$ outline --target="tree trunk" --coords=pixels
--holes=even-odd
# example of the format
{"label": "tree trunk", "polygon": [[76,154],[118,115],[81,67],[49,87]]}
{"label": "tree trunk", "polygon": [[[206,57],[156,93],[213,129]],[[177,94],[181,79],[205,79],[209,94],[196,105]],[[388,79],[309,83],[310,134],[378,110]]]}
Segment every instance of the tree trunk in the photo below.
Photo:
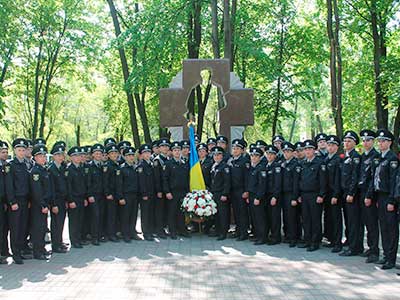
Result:
{"label": "tree trunk", "polygon": [[237,6],[237,0],[232,0],[231,14],[230,19],[230,30],[231,42],[230,40],[231,48],[230,52],[231,54],[230,60],[231,62],[230,64],[231,70],[232,73],[234,69],[235,53],[235,37],[234,39],[235,31],[235,25]]}
{"label": "tree trunk", "polygon": [[214,58],[220,58],[220,48],[218,30],[218,13],[217,0],[211,0],[211,5],[212,25],[212,44],[213,54]]}
{"label": "tree trunk", "polygon": [[398,141],[397,138],[399,137],[400,133],[400,102],[397,109],[397,112],[395,117],[394,124],[393,133],[395,137],[395,141],[393,143],[393,150],[397,152],[399,151]]}
{"label": "tree trunk", "polygon": [[[125,88],[126,95],[127,93],[127,98],[130,116],[131,126],[133,136],[133,140],[136,148],[140,147],[140,141],[136,113],[135,105],[132,93]],[[124,80],[124,82],[126,85],[129,77],[129,70],[126,56],[124,48],[121,45],[118,49]],[[116,37],[120,37],[121,31],[120,26],[117,14],[113,0],[107,0],[110,9],[110,13],[112,18]]]}
{"label": "tree trunk", "polygon": [[224,21],[223,19],[224,29],[224,58],[226,58],[230,60],[232,59],[232,52],[231,54],[232,47],[231,49],[232,43],[231,23],[230,18],[230,1],[228,0],[224,0],[224,6],[223,13]]}
{"label": "tree trunk", "polygon": [[[374,47],[373,48],[374,76],[375,84],[374,84],[377,127],[388,129],[388,108],[387,110],[388,98],[381,83],[381,64],[382,60],[386,57],[386,52],[385,38],[384,33],[386,28],[386,24],[383,19],[378,17],[377,4],[377,0],[372,0],[370,8],[371,26]],[[381,28],[381,32],[379,32],[379,27]]]}
{"label": "tree trunk", "polygon": [[[42,53],[43,45],[43,40],[44,39],[40,38],[39,47],[36,65],[35,72],[35,82],[34,103],[34,109],[33,124],[31,138],[32,140],[36,138],[37,134],[38,126],[38,117],[40,90],[40,85],[39,81],[40,75],[40,70]],[[42,38],[42,33],[41,36]]]}
{"label": "tree trunk", "polygon": [[295,100],[294,115],[293,121],[292,123],[289,137],[289,141],[292,141],[294,133],[294,132],[296,125],[297,118],[298,102],[298,98],[297,96]]}
{"label": "tree trunk", "polygon": [[[342,106],[342,68],[340,46],[339,39],[339,35],[340,23],[339,14],[337,4],[337,0],[327,0],[327,31],[330,44],[330,70],[331,92],[331,107],[336,129],[336,134],[341,138],[343,131]],[[335,16],[335,31],[333,28],[333,13]]]}

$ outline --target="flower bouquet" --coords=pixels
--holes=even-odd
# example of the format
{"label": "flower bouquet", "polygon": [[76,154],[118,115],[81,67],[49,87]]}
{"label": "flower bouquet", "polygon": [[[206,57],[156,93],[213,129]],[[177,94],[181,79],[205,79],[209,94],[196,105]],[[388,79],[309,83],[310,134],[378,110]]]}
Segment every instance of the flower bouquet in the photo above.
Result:
{"label": "flower bouquet", "polygon": [[209,191],[205,190],[194,190],[191,192],[187,193],[183,200],[181,208],[186,217],[193,221],[200,223],[217,213],[217,205],[213,199],[213,195]]}

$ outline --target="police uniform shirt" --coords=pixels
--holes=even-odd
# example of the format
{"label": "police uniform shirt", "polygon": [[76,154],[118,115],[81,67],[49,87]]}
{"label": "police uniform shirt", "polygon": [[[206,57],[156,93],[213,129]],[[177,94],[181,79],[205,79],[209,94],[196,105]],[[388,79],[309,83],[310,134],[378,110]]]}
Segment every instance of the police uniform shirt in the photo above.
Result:
{"label": "police uniform shirt", "polygon": [[48,208],[52,197],[52,194],[49,174],[47,170],[42,166],[36,163],[32,168],[30,175],[31,179],[32,201],[32,207]]}
{"label": "police uniform shirt", "polygon": [[105,193],[104,186],[105,181],[104,177],[107,172],[107,165],[102,163],[101,161],[96,161],[94,160],[89,163],[88,168],[89,169],[88,174],[88,197],[94,197],[97,195],[102,195]]}
{"label": "police uniform shirt", "polygon": [[250,168],[250,164],[243,155],[241,155],[237,157],[231,157],[228,162],[228,166],[230,167],[231,171],[231,179],[232,189],[235,190],[241,190],[246,191],[246,190],[248,183],[248,175]]}
{"label": "police uniform shirt", "polygon": [[187,193],[189,190],[189,175],[190,171],[189,168],[189,164],[182,160],[177,160],[173,158],[167,162],[163,167],[164,172],[163,173],[163,189],[164,193],[171,193],[178,192]]}
{"label": "police uniform shirt", "polygon": [[389,150],[383,153],[376,159],[374,161],[373,181],[374,191],[379,192],[387,193],[389,198],[388,197],[388,202],[395,205],[394,192],[396,173],[398,166],[398,160],[396,154],[391,150]]}
{"label": "police uniform shirt", "polygon": [[151,162],[150,161],[142,160],[139,164],[136,170],[137,170],[138,174],[139,182],[139,192],[142,198],[143,197],[153,197],[156,191],[155,190],[155,178],[154,169]]}
{"label": "police uniform shirt", "polygon": [[307,193],[317,193],[321,197],[325,197],[326,193],[326,166],[324,161],[315,156],[312,160],[307,160],[304,164],[301,171],[299,181],[299,186],[300,192]]}
{"label": "police uniform shirt", "polygon": [[259,200],[263,200],[265,196],[266,192],[266,188],[267,184],[266,185],[267,175],[267,171],[265,170],[265,166],[260,163],[259,162],[256,166],[250,165],[248,184],[248,189],[249,193]]}
{"label": "police uniform shirt", "polygon": [[29,194],[30,190],[30,177],[25,160],[18,160],[16,157],[4,166],[5,170],[6,195],[8,203],[12,205],[19,202],[17,201],[22,198],[22,199],[26,198]]}
{"label": "police uniform shirt", "polygon": [[354,149],[347,153],[346,153],[345,157],[342,162],[341,167],[341,175],[340,173],[341,181],[341,188],[344,193],[344,196],[348,195],[353,196],[357,193],[358,190],[359,174],[361,158],[360,154]]}
{"label": "police uniform shirt", "polygon": [[48,169],[51,183],[52,187],[52,203],[50,203],[54,206],[57,206],[64,205],[64,201],[65,201],[68,195],[67,179],[66,176],[68,171],[66,169],[64,165],[60,165],[55,162],[52,162],[49,167]]}
{"label": "police uniform shirt", "polygon": [[326,170],[327,178],[327,186],[328,190],[327,191],[332,198],[339,198],[341,194],[340,177],[340,168],[341,160],[340,156],[336,153],[332,155],[328,155],[325,160],[326,167],[327,171]]}
{"label": "police uniform shirt", "polygon": [[224,162],[222,161],[219,163],[214,163],[211,170],[211,192],[216,193],[221,193],[222,195],[227,197],[229,195],[231,186],[230,169],[228,165]]}
{"label": "police uniform shirt", "polygon": [[301,174],[301,167],[297,160],[294,157],[289,160],[285,160],[281,165],[282,173],[282,192],[284,193],[288,193],[292,194],[291,199],[293,200],[297,200],[299,196],[299,185],[298,187],[300,172]]}
{"label": "police uniform shirt", "polygon": [[87,196],[87,189],[84,172],[81,167],[76,165],[72,162],[67,168],[67,176],[68,192],[68,196],[67,200],[69,203],[74,202],[79,202],[77,203],[83,202],[83,201]]}

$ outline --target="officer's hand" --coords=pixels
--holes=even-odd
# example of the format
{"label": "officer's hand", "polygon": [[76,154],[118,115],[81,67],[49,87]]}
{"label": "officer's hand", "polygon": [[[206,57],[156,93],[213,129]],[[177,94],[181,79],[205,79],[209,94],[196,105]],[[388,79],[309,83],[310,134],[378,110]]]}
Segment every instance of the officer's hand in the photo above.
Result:
{"label": "officer's hand", "polygon": [[105,197],[107,198],[105,199],[110,200],[114,200],[113,196],[111,195],[109,195]]}
{"label": "officer's hand", "polygon": [[273,197],[270,202],[271,206],[275,206],[277,203],[277,199],[274,197]]}
{"label": "officer's hand", "polygon": [[166,197],[168,200],[172,200],[173,198],[173,197],[172,193],[168,193],[167,192]]}
{"label": "officer's hand", "polygon": [[88,202],[85,198],[84,203],[84,207],[87,207],[88,206]]}
{"label": "officer's hand", "polygon": [[31,202],[28,202],[28,208],[31,208]]}
{"label": "officer's hand", "polygon": [[368,198],[365,198],[364,202],[366,207],[367,207],[371,206],[372,202],[372,199]]}
{"label": "officer's hand", "polygon": [[158,198],[162,198],[162,192],[158,192],[157,195]]}
{"label": "officer's hand", "polygon": [[224,202],[228,200],[226,196],[221,196],[220,200]]}
{"label": "officer's hand", "polygon": [[256,206],[260,205],[260,200],[258,199],[254,199],[254,205]]}
{"label": "officer's hand", "polygon": [[48,213],[48,209],[49,208],[46,207],[42,208],[42,212],[43,214],[47,214]]}
{"label": "officer's hand", "polygon": [[11,210],[14,211],[18,210],[19,208],[18,204],[16,203],[12,205],[11,206]]}
{"label": "officer's hand", "polygon": [[298,203],[302,203],[302,198],[300,196],[297,200]]}
{"label": "officer's hand", "polygon": [[246,198],[245,200],[248,205],[250,201],[249,202],[249,198]]}
{"label": "officer's hand", "polygon": [[88,198],[89,203],[95,203],[95,198],[92,196]]}
{"label": "officer's hand", "polygon": [[249,197],[249,193],[248,192],[244,192],[242,195],[243,200],[244,199],[247,199]]}
{"label": "officer's hand", "polygon": [[337,205],[338,199],[334,197],[331,199],[331,204],[333,205]]}
{"label": "officer's hand", "polygon": [[141,198],[146,201],[148,200],[148,197],[146,196]]}
{"label": "officer's hand", "polygon": [[53,206],[51,210],[53,212],[51,213],[58,214],[59,210],[57,206]]}
{"label": "officer's hand", "polygon": [[297,204],[298,204],[296,200],[292,200],[291,202],[291,206],[297,206]]}
{"label": "officer's hand", "polygon": [[349,203],[353,203],[353,201],[354,197],[349,195],[346,197],[346,202]]}
{"label": "officer's hand", "polygon": [[323,203],[323,198],[319,196],[318,195],[316,202],[319,204]]}
{"label": "officer's hand", "polygon": [[123,206],[127,204],[126,203],[125,199],[120,199],[119,202],[119,204]]}
{"label": "officer's hand", "polygon": [[75,202],[71,202],[70,204],[69,202],[69,208],[71,209],[75,209],[77,207]]}
{"label": "officer's hand", "polygon": [[396,207],[392,204],[387,204],[387,211],[389,212],[393,212],[395,208]]}

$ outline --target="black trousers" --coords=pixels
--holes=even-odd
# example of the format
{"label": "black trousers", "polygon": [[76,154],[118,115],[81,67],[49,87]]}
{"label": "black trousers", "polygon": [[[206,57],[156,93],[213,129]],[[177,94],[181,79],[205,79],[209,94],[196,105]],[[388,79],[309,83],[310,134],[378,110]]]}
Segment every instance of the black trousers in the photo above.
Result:
{"label": "black trousers", "polygon": [[4,238],[4,234],[3,236],[5,221],[6,215],[2,201],[2,199],[0,199],[0,250],[4,249],[4,243],[8,241],[5,239]]}
{"label": "black trousers", "polygon": [[[232,190],[230,194],[230,199],[232,206],[236,228],[236,232],[242,236],[243,236],[247,235],[248,221],[248,212],[247,207],[246,202],[242,197],[242,196],[244,192],[243,188],[238,188],[240,189],[235,188],[237,189]],[[246,217],[247,219],[247,224],[246,221]]]}
{"label": "black trousers", "polygon": [[216,230],[218,234],[219,235],[226,236],[228,232],[230,223],[230,205],[229,200],[225,201],[221,201],[220,199],[222,195],[220,192],[215,192],[213,193],[214,197],[214,201],[215,201],[217,205],[216,224]]}
{"label": "black trousers", "polygon": [[35,256],[44,254],[45,248],[45,236],[47,228],[47,214],[42,213],[42,208],[39,206],[33,205],[30,210],[31,212],[31,226],[30,230],[31,234],[31,239],[33,247],[33,253]]}
{"label": "black trousers", "polygon": [[123,235],[124,239],[130,239],[133,233],[134,227],[136,223],[137,217],[137,200],[138,198],[136,193],[127,193],[122,197],[124,197],[126,204],[124,205],[120,205],[119,207],[120,215],[121,231]]}
{"label": "black trousers", "polygon": [[68,209],[69,225],[69,232],[70,236],[71,244],[79,244],[81,241],[81,236],[83,223],[84,213],[84,199],[82,198],[83,199],[79,201],[75,201],[76,206],[77,207],[72,209],[70,208]]}
{"label": "black trousers", "polygon": [[326,201],[324,201],[323,206],[323,236],[326,237],[328,241],[332,243],[333,241],[333,229],[332,225],[333,221],[332,216],[332,205],[330,199],[332,198],[326,198]]}
{"label": "black trousers", "polygon": [[172,191],[173,199],[170,200],[166,199],[166,203],[168,208],[168,224],[169,230],[172,235],[176,235],[178,233],[182,233],[186,231],[185,229],[184,216],[180,208],[184,197],[185,197],[186,193],[187,192],[179,191]]}
{"label": "black trousers", "polygon": [[98,203],[99,213],[99,235],[100,237],[104,237],[107,236],[107,205],[106,200],[104,195],[99,195],[99,197],[97,200],[95,195],[95,198]]}
{"label": "black trousers", "polygon": [[146,236],[150,235],[154,233],[154,204],[155,198],[154,200],[155,194],[153,197],[153,195],[148,197],[148,200],[143,200],[143,199],[140,201],[141,217],[142,233]]}
{"label": "black trousers", "polygon": [[384,256],[389,263],[395,263],[397,255],[399,239],[399,228],[398,221],[397,204],[395,207],[394,211],[389,212],[387,209],[388,200],[389,196],[387,193],[381,193],[376,193],[376,198],[378,205],[378,209],[379,223],[381,232],[383,252]]}
{"label": "black trousers", "polygon": [[254,234],[258,241],[263,241],[265,242],[267,238],[266,227],[266,219],[265,200],[258,199],[260,200],[260,204],[258,205],[254,205],[255,194],[250,193],[249,200],[250,209],[254,224]]}
{"label": "black trousers", "polygon": [[[329,240],[333,245],[334,246],[338,247],[342,247],[343,225],[342,203],[342,199],[338,197],[338,201],[336,205],[331,205],[329,211],[331,215],[331,228],[332,232],[331,233],[332,235],[330,240]],[[330,193],[326,197],[325,201],[331,203],[331,201],[332,197]]]}
{"label": "black trousers", "polygon": [[0,231],[0,237],[2,241],[2,247],[0,248],[1,252],[1,256],[6,256],[10,253],[8,237],[10,230],[9,225],[9,221],[8,217],[9,213],[9,207],[6,207],[8,208],[4,211],[5,210],[0,210],[0,214],[2,214],[3,218],[3,228],[1,233]]}
{"label": "black trousers", "polygon": [[280,242],[281,240],[281,220],[282,218],[281,213],[282,207],[281,209],[281,204],[278,200],[276,204],[277,205],[272,206],[271,201],[272,195],[267,195],[266,200],[265,206],[266,216],[266,228],[265,232],[267,238],[271,233],[271,237],[272,241]]}
{"label": "black trousers", "polygon": [[117,200],[115,200],[115,196],[114,194],[114,199],[112,200],[105,199],[105,203],[106,209],[105,207],[106,213],[106,233],[109,238],[111,238],[115,237],[116,233],[116,227],[117,207]]}
{"label": "black trousers", "polygon": [[28,198],[18,198],[17,202],[19,206],[18,210],[14,211],[11,210],[11,207],[9,207],[9,214],[10,240],[11,248],[14,256],[20,256],[21,252],[24,248],[26,243],[26,236],[28,220],[29,213],[28,206]]}
{"label": "black trousers", "polygon": [[360,234],[361,224],[361,210],[359,194],[356,194],[353,199],[353,203],[348,203],[346,200],[347,195],[344,195],[343,201],[345,202],[345,210],[347,214],[348,222],[348,228],[349,250],[356,253],[363,251],[363,241]]}
{"label": "black trousers", "polygon": [[314,192],[308,192],[306,193],[302,193],[302,211],[303,219],[304,237],[305,243],[310,245],[319,246],[322,238],[322,216],[323,204],[316,203],[318,193]]}
{"label": "black trousers", "polygon": [[154,219],[155,233],[163,233],[164,231],[165,219],[166,207],[165,203],[166,199],[164,193],[161,198],[155,197],[154,202]]}
{"label": "black trousers", "polygon": [[104,196],[100,194],[96,194],[98,195],[94,195],[95,201],[96,202],[92,203],[88,202],[88,206],[86,208],[86,212],[85,217],[87,217],[88,221],[86,222],[86,226],[88,226],[88,231],[91,235],[92,240],[96,240],[97,241],[101,237],[100,233],[101,215],[101,211],[100,213],[102,203],[104,203]]}
{"label": "black trousers", "polygon": [[371,205],[367,207],[364,201],[365,197],[365,193],[361,193],[360,203],[361,207],[361,221],[360,238],[363,242],[364,238],[364,225],[367,230],[367,242],[369,249],[371,255],[375,255],[379,256],[379,236],[378,213],[378,209],[375,197],[373,197]]}
{"label": "black trousers", "polygon": [[51,231],[51,237],[52,247],[53,249],[58,248],[61,246],[62,242],[62,237],[65,220],[66,215],[65,200],[61,200],[56,202],[61,204],[57,206],[59,211],[55,215],[52,211],[51,214],[51,219],[50,223]]}
{"label": "black trousers", "polygon": [[289,240],[291,242],[296,242],[298,238],[298,233],[297,235],[298,227],[298,221],[299,221],[297,212],[298,212],[297,206],[292,206],[291,203],[292,200],[296,200],[298,199],[293,199],[292,194],[293,193],[283,193],[282,196],[282,203],[281,203],[283,208],[284,218],[286,218],[287,226],[286,236]]}

